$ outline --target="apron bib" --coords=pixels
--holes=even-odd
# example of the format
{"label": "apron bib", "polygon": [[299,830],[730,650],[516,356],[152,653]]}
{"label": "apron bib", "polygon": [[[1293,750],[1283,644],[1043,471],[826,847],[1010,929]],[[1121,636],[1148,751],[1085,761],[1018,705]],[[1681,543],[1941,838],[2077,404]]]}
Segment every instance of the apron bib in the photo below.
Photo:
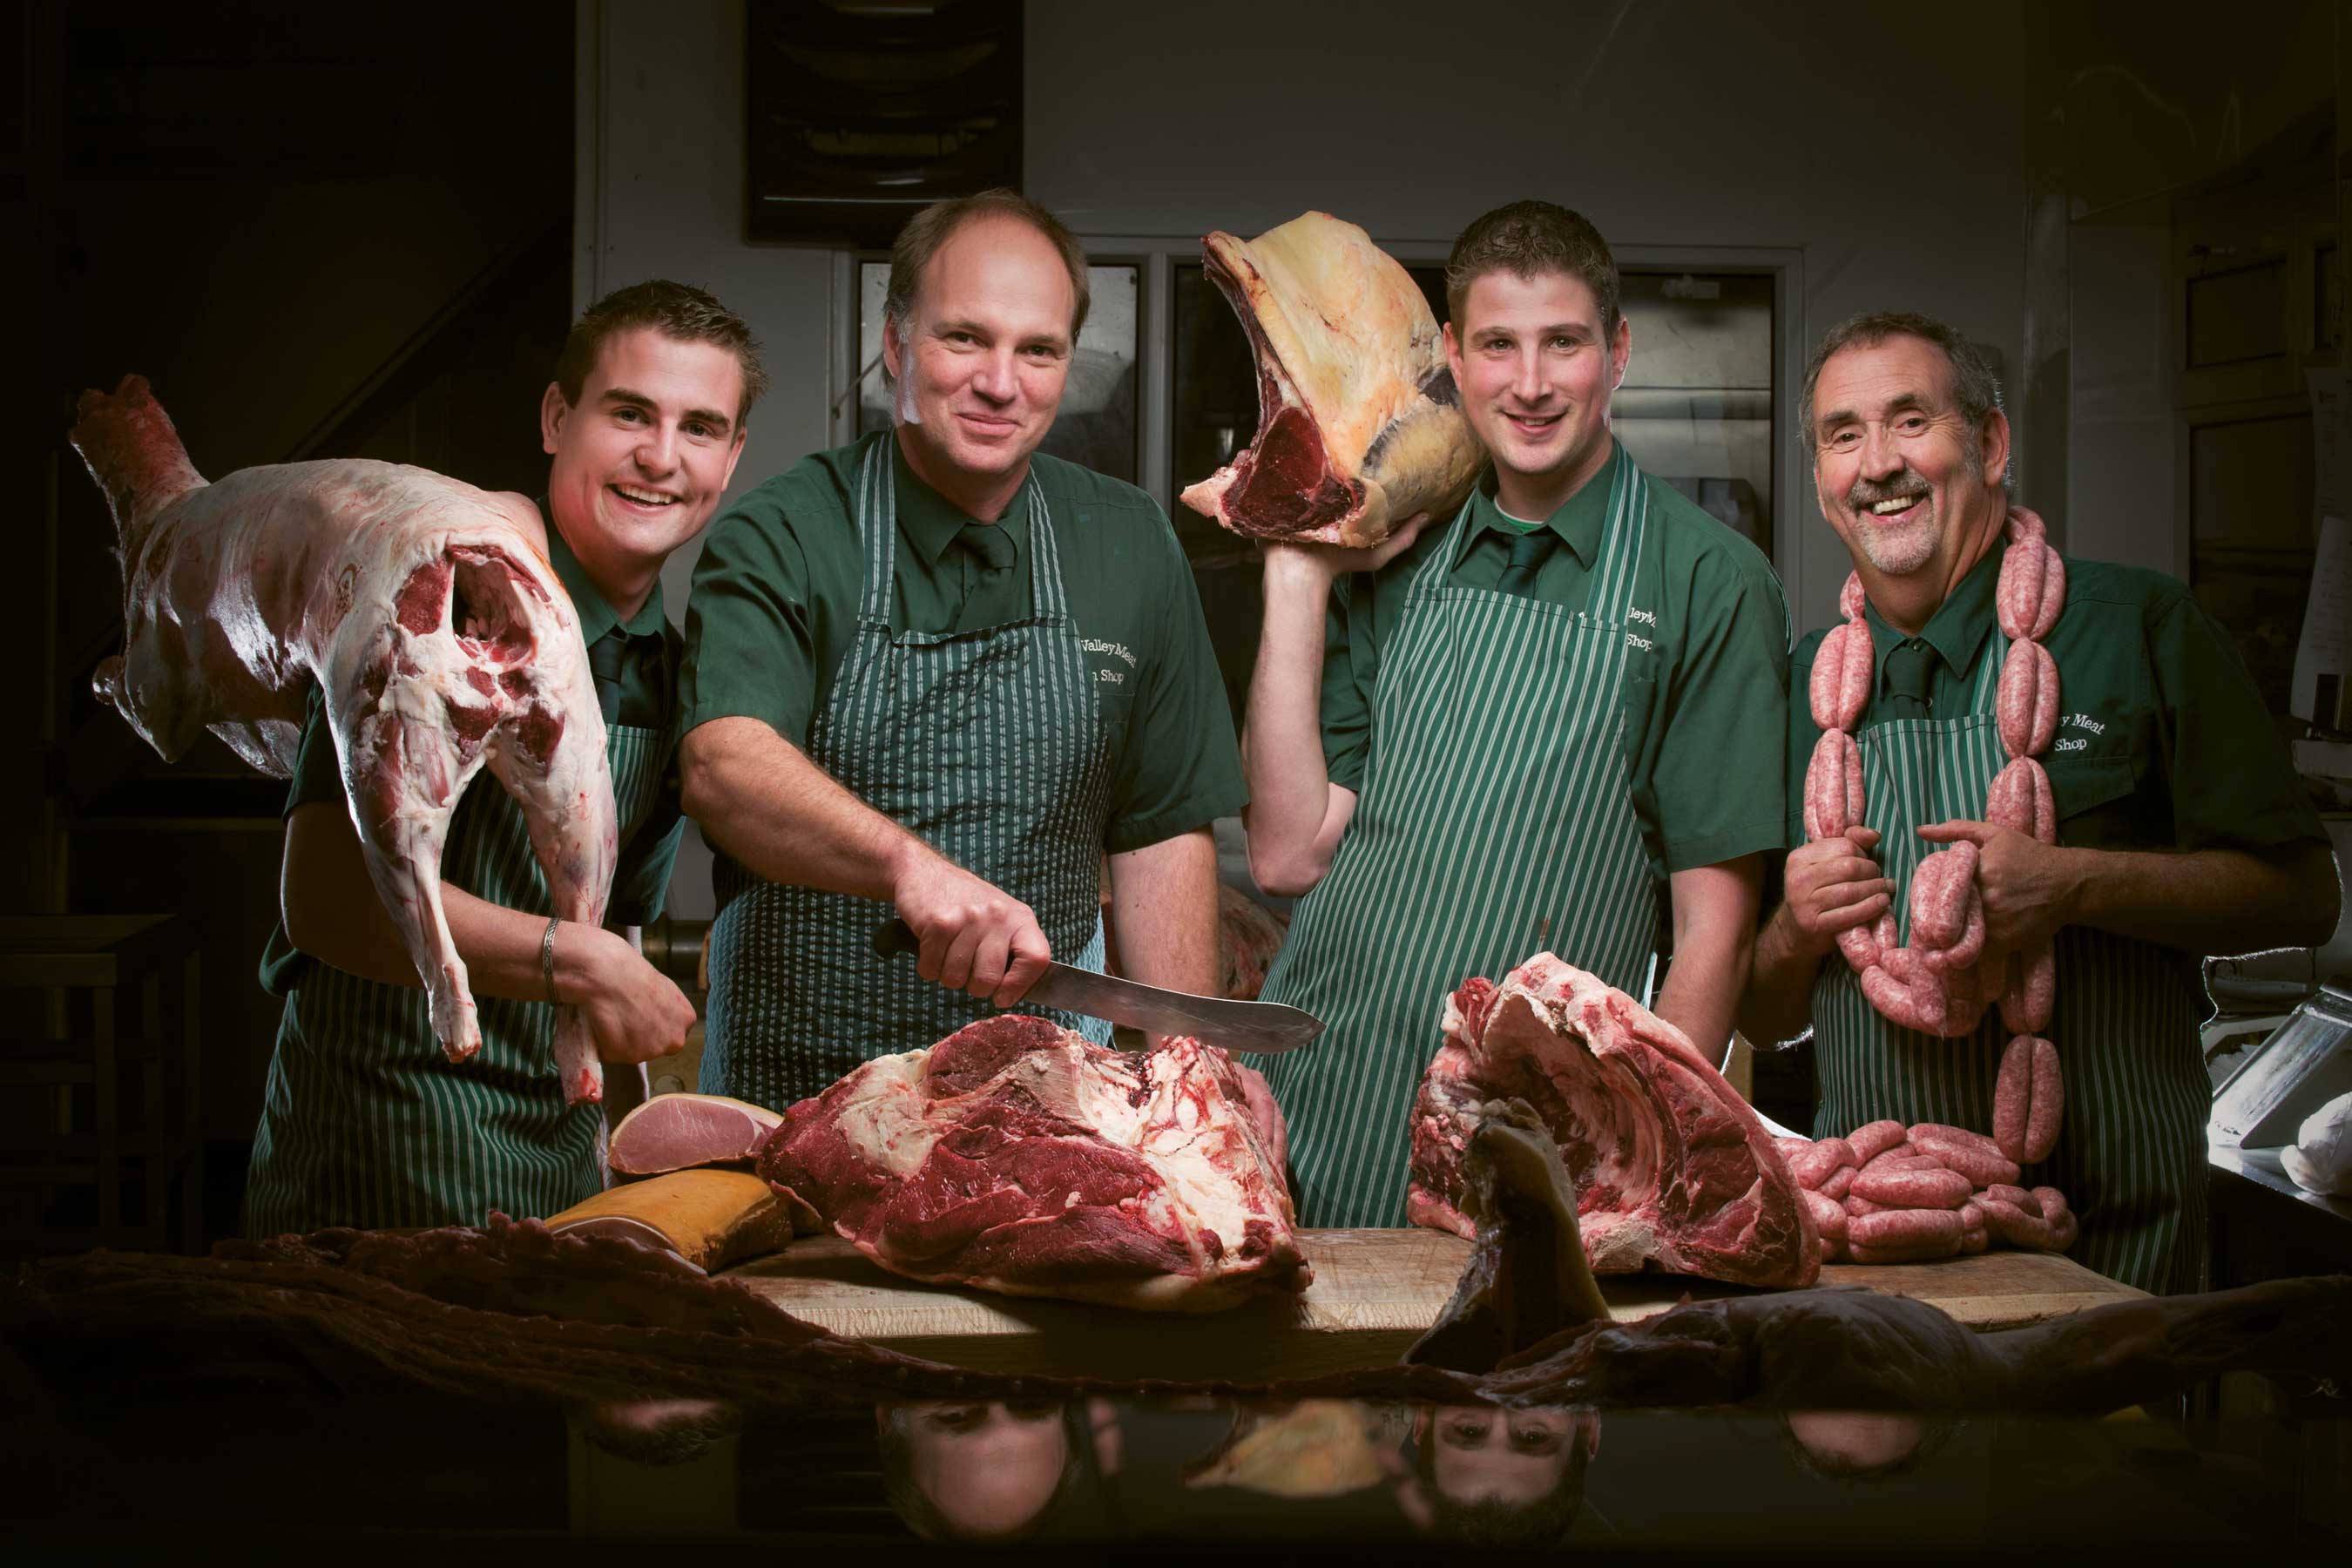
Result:
{"label": "apron bib", "polygon": [[1659,912],[1621,745],[1627,607],[1644,548],[1648,481],[1619,447],[1589,611],[1449,583],[1472,534],[1468,502],[1415,574],[1375,686],[1365,786],[1327,875],[1301,901],[1260,994],[1317,1013],[1328,1028],[1312,1048],[1259,1059],[1286,1116],[1300,1223],[1316,1227],[1403,1226],[1410,1108],[1436,1050],[1445,997],[1468,976],[1496,977],[1541,949],[1638,994],[1654,949]]}
{"label": "apron bib", "polygon": [[[468,1063],[449,1063],[433,1035],[425,992],[365,979],[315,963],[284,1005],[248,1175],[243,1231],[253,1237],[344,1225],[370,1227],[481,1226],[491,1208],[517,1218],[551,1215],[601,1191],[604,1184],[604,1119],[599,1105],[569,1106],[552,1057],[553,1009],[543,1003],[477,995],[482,1047]],[[443,860],[443,879],[488,900],[544,918],[554,911],[520,809],[485,769],[473,782],[454,817]],[[657,805],[673,731],[613,724],[607,728],[607,751],[624,844]]]}
{"label": "apron bib", "polygon": [[[859,458],[856,519],[866,566],[856,635],[809,734],[808,756],[862,801],[1033,910],[1058,963],[1099,971],[1104,962],[1099,862],[1109,805],[1110,756],[1075,621],[1066,606],[1051,517],[1034,468],[1023,489],[1030,522],[1031,615],[998,626],[955,634],[894,633],[889,623],[898,531],[890,431],[871,437]],[[895,913],[889,903],[757,879],[722,857],[715,877],[720,910],[713,928],[702,1090],[780,1109],[819,1092],[868,1059],[928,1046],[997,1009],[920,978],[912,962],[878,960],[870,946],[873,931]],[[1104,1045],[1111,1038],[1108,1022],[1023,1006]]]}
{"label": "apron bib", "polygon": [[[2068,1255],[2097,1273],[2158,1294],[2198,1288],[2205,1236],[2204,1137],[2210,1092],[2199,1046],[2200,1000],[2185,982],[2178,957],[2153,944],[2070,925],[2056,935],[2056,998],[2048,1037],[2058,1049],[2067,1098],[2060,1135],[2049,1159],[2025,1169],[2024,1182],[2063,1191],[2080,1221],[2081,1237]],[[1822,1097],[1815,1136],[1840,1135],[1872,1121],[1937,1121],[1989,1131],[1998,1066],[2011,1034],[1993,1007],[1972,1036],[1948,1041],[1893,1026],[1870,1005],[1848,964],[1826,963],[1813,987],[1811,1014]],[[1902,889],[1931,846],[1915,829],[1950,819],[1980,820],[1990,784],[2005,762],[1994,711],[2004,640],[1980,656],[1968,715],[1949,720],[1900,720],[1874,724],[1860,732],[1868,825],[1882,834],[1877,855]],[[1897,908],[1903,942],[1909,942],[1908,906]]]}

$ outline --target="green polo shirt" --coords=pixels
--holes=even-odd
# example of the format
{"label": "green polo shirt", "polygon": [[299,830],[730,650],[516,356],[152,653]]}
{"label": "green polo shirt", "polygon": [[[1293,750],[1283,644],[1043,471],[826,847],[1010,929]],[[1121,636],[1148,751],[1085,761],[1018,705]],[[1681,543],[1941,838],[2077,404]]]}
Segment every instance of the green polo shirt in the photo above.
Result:
{"label": "green polo shirt", "polygon": [[[1790,625],[1781,587],[1768,561],[1750,542],[1663,483],[1654,481],[1632,594],[1620,746],[1654,877],[1781,847]],[[1321,718],[1327,764],[1332,782],[1360,791],[1367,769],[1373,697],[1383,649],[1402,616],[1412,574],[1453,531],[1433,522],[1408,552],[1374,574],[1359,574],[1334,585],[1321,689]],[[1542,523],[1561,540],[1535,574],[1534,596],[1573,610],[1590,605],[1615,463],[1631,460],[1613,450],[1609,463]],[[1471,500],[1470,539],[1449,576],[1454,585],[1496,588],[1522,527],[1496,509],[1491,470]]]}
{"label": "green polo shirt", "polygon": [[[2050,775],[2063,844],[2117,849],[2267,848],[2303,839],[2328,841],[2288,752],[2232,643],[2177,580],[2151,571],[2068,557],[2064,609],[2044,642],[2058,668],[2063,712],[2051,750],[2040,759]],[[2001,552],[1996,548],[1973,568],[1920,632],[1931,650],[1928,719],[1948,719],[1969,712],[1980,660],[2005,657],[1994,605]],[[1803,640],[1791,676],[1799,697],[1790,707],[1788,845],[1802,845],[1803,775],[1818,734],[1804,694],[1825,627]],[[1885,655],[1906,637],[1867,607],[1876,668],[1864,728],[1886,717]]]}
{"label": "green polo shirt", "polygon": [[[580,618],[584,647],[614,636],[624,639],[619,723],[677,733],[675,678],[683,641],[667,619],[658,579],[643,607],[625,624],[593,584],[557,529],[548,526],[549,557]],[[646,819],[623,839],[607,910],[607,921],[618,925],[642,925],[659,916],[685,825],[674,777]],[[322,691],[314,685],[283,816],[289,817],[302,805],[320,802],[346,805],[340,765],[324,713]],[[289,994],[314,960],[291,944],[281,923],[273,928],[260,965],[263,987],[278,995]],[[456,838],[460,819],[507,795],[486,767],[468,784],[453,816],[449,837]]]}
{"label": "green polo shirt", "polygon": [[[1246,798],[1231,717],[1191,573],[1169,521],[1143,490],[1041,453],[1031,462],[1051,517],[1062,581],[1110,749],[1111,783],[1105,847],[1117,854],[1160,842],[1239,810]],[[856,635],[866,564],[853,511],[861,443],[814,455],[741,497],[710,529],[689,595],[681,691],[686,730],[725,716],[756,718],[801,747]],[[1023,499],[997,523],[1014,545],[1013,569],[988,576],[974,552],[955,542],[970,519],[911,472],[892,438],[898,515],[889,622],[894,632],[942,633],[997,626],[1031,614],[1032,520]]]}

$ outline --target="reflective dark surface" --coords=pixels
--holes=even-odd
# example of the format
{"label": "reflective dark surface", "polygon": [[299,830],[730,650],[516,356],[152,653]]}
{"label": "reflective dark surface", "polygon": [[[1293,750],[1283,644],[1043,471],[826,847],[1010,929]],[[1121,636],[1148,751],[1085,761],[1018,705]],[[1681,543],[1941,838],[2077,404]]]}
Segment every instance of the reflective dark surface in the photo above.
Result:
{"label": "reflective dark surface", "polygon": [[29,1545],[191,1538],[302,1544],[347,1541],[443,1555],[535,1540],[581,1549],[626,1537],[790,1537],[824,1558],[990,1542],[1084,1549],[1138,1543],[1432,1550],[1461,1545],[1571,1551],[1583,1557],[2035,1553],[2101,1557],[2341,1548],[2352,1528],[2352,1424],[2330,1400],[2320,1418],[2187,1422],[2130,1415],[2103,1421],[1801,1414],[1438,1408],[1325,1399],[1274,1408],[1228,1401],[888,1405],[862,1416],[640,1405],[570,1418],[417,1398],[362,1403],[259,1369],[79,1403],[18,1383],[0,1459],[0,1520]]}

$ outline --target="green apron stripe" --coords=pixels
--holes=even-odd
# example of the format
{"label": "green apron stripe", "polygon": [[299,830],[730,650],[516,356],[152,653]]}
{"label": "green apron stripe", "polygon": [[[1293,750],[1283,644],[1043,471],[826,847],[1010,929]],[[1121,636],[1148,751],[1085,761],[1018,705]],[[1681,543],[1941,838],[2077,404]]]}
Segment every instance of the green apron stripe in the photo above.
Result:
{"label": "green apron stripe", "polygon": [[1302,901],[1264,994],[1314,1008],[1328,1026],[1318,1047],[1264,1063],[1290,1121],[1302,1216],[1318,1226],[1402,1224],[1409,1103],[1436,1047],[1444,996],[1470,973],[1497,975],[1543,945],[1625,987],[1638,985],[1657,914],[1622,758],[1619,689],[1624,663],[1624,612],[1645,543],[1646,491],[1622,450],[1589,614],[1448,584],[1467,531],[1467,509],[1416,572],[1374,696],[1369,766],[1355,816],[1324,880]]}
{"label": "green apron stripe", "polygon": [[[1033,908],[1058,962],[1099,969],[1104,959],[1097,863],[1109,803],[1109,751],[1062,581],[1053,521],[1034,471],[1022,493],[1031,520],[1031,615],[1006,626],[964,634],[892,633],[889,624],[897,544],[895,477],[886,433],[870,438],[857,459],[856,520],[866,566],[858,636],[810,731],[809,756],[856,795]],[[722,861],[721,912],[713,931],[711,997],[701,1088],[778,1107],[814,1093],[871,1057],[928,1045],[990,1011],[982,1002],[921,980],[909,963],[882,965],[870,954],[870,931],[889,914],[887,904],[755,880]],[[1048,1012],[1043,1015],[1107,1043],[1108,1025]]]}

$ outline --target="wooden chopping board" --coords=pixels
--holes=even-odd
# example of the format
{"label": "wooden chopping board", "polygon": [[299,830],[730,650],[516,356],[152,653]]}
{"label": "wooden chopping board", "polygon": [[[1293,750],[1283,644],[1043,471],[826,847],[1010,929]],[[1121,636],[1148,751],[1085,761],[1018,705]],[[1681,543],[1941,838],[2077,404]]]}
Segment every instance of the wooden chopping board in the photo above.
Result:
{"label": "wooden chopping board", "polygon": [[[1392,1363],[1441,1314],[1470,1252],[1469,1244],[1447,1234],[1418,1229],[1301,1231],[1316,1279],[1305,1294],[1202,1315],[1151,1313],[919,1284],[890,1275],[835,1237],[802,1237],[783,1251],[730,1270],[724,1277],[751,1288],[782,1309],[828,1329],[938,1361],[989,1371],[1177,1379],[1303,1376]],[[1997,1251],[1930,1264],[1826,1267],[1822,1285],[1856,1285],[1929,1301],[1974,1329],[2012,1326],[2140,1294],[2056,1255]],[[1742,1287],[1660,1274],[1604,1279],[1601,1289],[1619,1321],[1638,1320],[1671,1306],[1685,1293],[1700,1299],[1742,1293]]]}

